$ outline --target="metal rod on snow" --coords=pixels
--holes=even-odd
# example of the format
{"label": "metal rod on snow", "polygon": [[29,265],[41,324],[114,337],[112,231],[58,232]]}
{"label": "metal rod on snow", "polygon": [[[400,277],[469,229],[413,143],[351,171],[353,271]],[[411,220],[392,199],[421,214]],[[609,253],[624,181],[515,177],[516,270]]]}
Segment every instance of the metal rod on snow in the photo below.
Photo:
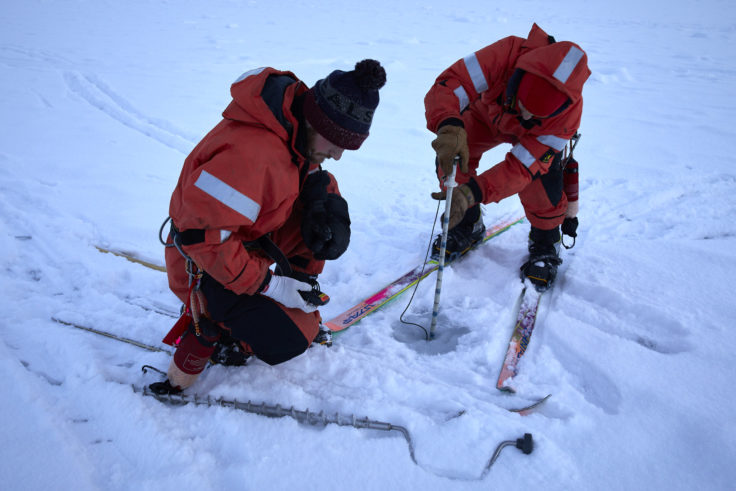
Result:
{"label": "metal rod on snow", "polygon": [[518,439],[515,441],[502,441],[497,447],[494,453],[481,474],[480,479],[483,479],[490,470],[491,467],[495,462],[503,448],[513,445],[527,455],[532,453],[534,447],[533,436],[529,433],[525,433],[523,437]]}
{"label": "metal rod on snow", "polygon": [[450,215],[453,188],[457,186],[455,178],[460,156],[455,156],[451,174],[445,181],[446,194],[445,203],[445,210],[442,216],[443,229],[442,231],[439,256],[438,261],[437,278],[432,316],[429,335],[430,339],[434,339],[437,320],[439,312],[439,305],[444,267]]}
{"label": "metal rod on snow", "polygon": [[291,417],[300,423],[315,426],[325,426],[329,424],[335,424],[339,426],[350,426],[360,429],[369,429],[383,431],[396,431],[402,434],[407,443],[411,459],[415,464],[419,465],[415,457],[414,444],[409,432],[405,427],[386,422],[371,420],[367,418],[357,418],[353,415],[346,416],[339,413],[328,415],[321,411],[317,413],[309,410],[298,410],[292,407],[286,408],[277,405],[269,405],[265,403],[242,402],[235,400],[226,400],[221,398],[213,399],[209,397],[201,398],[196,395],[178,394],[158,394],[152,391],[146,386],[141,387],[132,385],[134,392],[153,397],[161,401],[177,404],[192,403],[196,406],[200,405],[228,407],[250,413],[268,417]]}
{"label": "metal rod on snow", "polygon": [[[353,415],[347,415],[336,413],[329,415],[323,411],[315,412],[308,410],[298,410],[293,407],[285,408],[278,404],[270,405],[265,403],[241,402],[236,399],[228,400],[221,398],[202,397],[195,394],[159,394],[152,391],[146,386],[140,386],[132,385],[133,391],[174,405],[182,405],[191,403],[197,406],[203,405],[208,407],[215,406],[230,408],[253,414],[269,417],[290,417],[300,423],[315,426],[325,426],[329,424],[335,424],[339,426],[350,426],[360,429],[369,429],[389,432],[394,431],[401,433],[407,443],[411,460],[415,464],[422,467],[416,459],[414,443],[409,432],[405,427],[386,422],[372,420],[367,417],[363,418],[357,418]],[[529,454],[533,451],[534,445],[531,433],[526,433],[523,437],[513,441],[504,441],[500,443],[479,477],[463,480],[483,480],[503,449],[507,446],[514,445],[525,454]]]}

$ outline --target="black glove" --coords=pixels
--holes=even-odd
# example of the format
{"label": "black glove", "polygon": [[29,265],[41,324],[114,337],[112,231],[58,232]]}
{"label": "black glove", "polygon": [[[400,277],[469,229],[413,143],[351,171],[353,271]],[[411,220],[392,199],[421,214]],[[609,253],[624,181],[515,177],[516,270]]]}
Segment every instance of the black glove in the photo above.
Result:
{"label": "black glove", "polygon": [[324,202],[327,198],[327,188],[330,183],[330,174],[326,171],[321,170],[309,174],[306,179],[300,193],[300,198],[303,204],[307,207],[312,203]]}
{"label": "black glove", "polygon": [[325,201],[314,202],[305,206],[301,229],[304,242],[314,254],[315,258],[321,260],[331,260],[336,259],[342,255],[348,247],[350,238],[350,221],[347,202],[340,196],[336,194],[328,194]]}
{"label": "black glove", "polygon": [[571,237],[573,240],[572,244],[570,245],[565,244],[564,239],[562,242],[563,246],[567,249],[573,248],[575,244],[577,235],[578,221],[577,217],[572,218],[570,217],[566,217],[563,222],[561,228],[562,234]]}
{"label": "black glove", "polygon": [[578,237],[576,232],[578,225],[578,221],[577,217],[572,218],[570,217],[566,217],[563,222],[561,229],[562,233],[569,236],[573,238]]}
{"label": "black glove", "polygon": [[308,176],[302,189],[300,197],[303,204],[304,210],[301,228],[302,236],[307,246],[314,254],[318,260],[337,259],[348,247],[350,236],[350,222],[347,203],[343,198],[336,194],[328,193],[327,187],[330,183],[330,174],[325,171],[317,171]]}

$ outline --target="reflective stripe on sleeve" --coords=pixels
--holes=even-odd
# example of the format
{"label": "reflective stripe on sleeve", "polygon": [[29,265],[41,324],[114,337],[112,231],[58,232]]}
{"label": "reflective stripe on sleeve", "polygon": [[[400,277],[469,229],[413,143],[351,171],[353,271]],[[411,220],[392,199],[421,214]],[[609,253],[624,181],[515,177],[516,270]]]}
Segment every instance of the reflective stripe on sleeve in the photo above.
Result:
{"label": "reflective stripe on sleeve", "polygon": [[206,171],[202,171],[195,184],[195,186],[218,201],[244,216],[254,223],[258,217],[261,208],[259,204],[218,178],[210,174]]}
{"label": "reflective stripe on sleeve", "polygon": [[475,89],[478,94],[482,93],[488,89],[488,84],[479,62],[475,53],[473,53],[464,58],[464,63],[472,81]]}
{"label": "reflective stripe on sleeve", "polygon": [[562,83],[565,84],[574,69],[583,56],[583,52],[578,47],[572,46],[554,73],[553,76]]}
{"label": "reflective stripe on sleeve", "polygon": [[567,144],[568,140],[558,137],[554,135],[542,135],[537,137],[537,140],[541,143],[557,150],[558,152],[563,150]]}
{"label": "reflective stripe on sleeve", "polygon": [[459,103],[459,110],[462,112],[469,104],[469,98],[467,93],[463,87],[459,86],[453,91],[458,99]]}
{"label": "reflective stripe on sleeve", "polygon": [[528,168],[537,160],[522,144],[517,144],[512,147],[511,152],[519,161]]}

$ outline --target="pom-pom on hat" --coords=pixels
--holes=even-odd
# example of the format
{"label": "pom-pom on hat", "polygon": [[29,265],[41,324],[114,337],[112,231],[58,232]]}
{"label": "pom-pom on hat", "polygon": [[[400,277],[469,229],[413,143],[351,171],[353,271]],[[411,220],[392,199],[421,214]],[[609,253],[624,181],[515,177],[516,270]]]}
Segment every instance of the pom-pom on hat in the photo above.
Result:
{"label": "pom-pom on hat", "polygon": [[307,93],[304,104],[304,115],[309,124],[321,135],[332,143],[344,149],[357,150],[368,136],[374,112],[379,102],[379,89],[384,86],[386,79],[385,70],[377,60],[367,59],[357,63],[354,70],[347,72],[335,70],[324,79],[319,80]]}
{"label": "pom-pom on hat", "polygon": [[540,117],[546,117],[552,114],[556,111],[568,100],[568,96],[559,90],[548,81],[541,77],[531,73],[525,73],[522,78],[517,91],[517,98],[529,112]]}

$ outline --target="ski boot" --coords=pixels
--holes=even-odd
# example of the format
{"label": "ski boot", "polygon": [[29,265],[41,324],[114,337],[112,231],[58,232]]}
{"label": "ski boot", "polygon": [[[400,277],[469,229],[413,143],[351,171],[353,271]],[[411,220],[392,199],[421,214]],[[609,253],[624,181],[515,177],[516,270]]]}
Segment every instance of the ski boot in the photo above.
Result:
{"label": "ski boot", "polygon": [[[448,261],[454,260],[483,238],[485,233],[485,226],[482,220],[481,210],[479,205],[475,205],[467,210],[463,218],[460,223],[448,231],[445,256]],[[439,257],[441,246],[442,236],[440,233],[436,238],[433,244],[431,258],[437,260]]]}
{"label": "ski boot", "polygon": [[216,344],[215,349],[210,357],[210,361],[214,364],[220,364],[224,366],[245,366],[251,354],[245,350],[242,344],[238,341],[230,336],[227,332],[223,331],[222,335]]}
{"label": "ski boot", "polygon": [[169,380],[167,379],[161,382],[156,382],[149,385],[148,388],[155,394],[159,396],[174,395],[178,394],[182,392],[182,388],[172,386]]}
{"label": "ski boot", "polygon": [[319,331],[312,343],[312,345],[323,345],[327,347],[332,347],[332,331],[321,323],[319,325]]}
{"label": "ski boot", "polygon": [[528,279],[534,284],[536,289],[541,292],[550,288],[556,277],[558,266],[563,262],[559,255],[559,251],[561,239],[560,233],[558,228],[551,230],[543,230],[532,227],[529,236],[529,256],[527,260],[520,268],[522,280]]}

